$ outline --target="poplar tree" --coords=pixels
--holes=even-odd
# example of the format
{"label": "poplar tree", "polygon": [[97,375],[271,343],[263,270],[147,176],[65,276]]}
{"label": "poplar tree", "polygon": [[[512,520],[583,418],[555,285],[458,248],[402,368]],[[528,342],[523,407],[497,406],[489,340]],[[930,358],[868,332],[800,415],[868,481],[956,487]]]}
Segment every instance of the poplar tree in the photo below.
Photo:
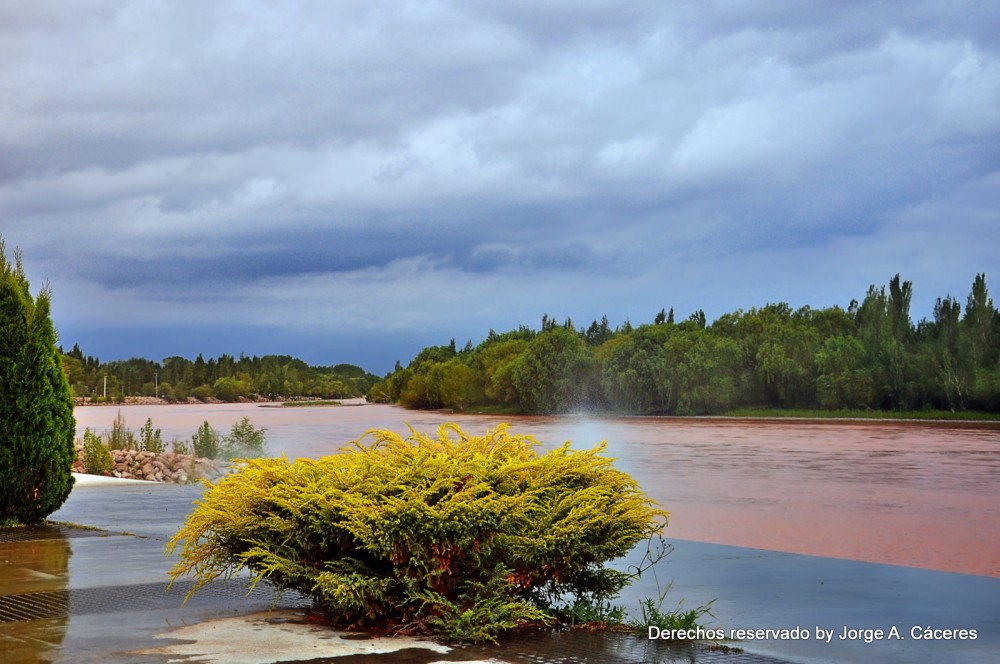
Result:
{"label": "poplar tree", "polygon": [[4,241],[0,236],[0,525],[39,523],[62,505],[73,487],[71,468],[75,456],[73,402],[56,343],[55,330],[50,318],[51,293],[47,285],[32,299],[18,249],[14,252],[14,264],[8,260]]}

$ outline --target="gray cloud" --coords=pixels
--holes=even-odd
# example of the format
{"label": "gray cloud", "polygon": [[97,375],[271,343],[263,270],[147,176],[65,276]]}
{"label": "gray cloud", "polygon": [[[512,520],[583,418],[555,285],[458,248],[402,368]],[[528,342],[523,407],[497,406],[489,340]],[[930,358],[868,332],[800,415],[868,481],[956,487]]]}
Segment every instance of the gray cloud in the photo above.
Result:
{"label": "gray cloud", "polygon": [[3,6],[0,18],[0,232],[23,249],[31,276],[52,281],[64,336],[99,329],[111,315],[134,326],[215,325],[253,319],[275,331],[255,339],[293,339],[295,326],[344,335],[389,328],[403,342],[437,332],[471,336],[537,319],[542,314],[641,318],[672,304],[715,312],[801,296],[800,304],[842,304],[898,271],[932,297],[963,290],[977,271],[993,273],[1000,251],[995,186],[1000,159],[1000,16],[982,3],[886,2],[771,3],[737,2],[630,3],[590,2],[384,3],[153,3],[92,0],[65,7]]}

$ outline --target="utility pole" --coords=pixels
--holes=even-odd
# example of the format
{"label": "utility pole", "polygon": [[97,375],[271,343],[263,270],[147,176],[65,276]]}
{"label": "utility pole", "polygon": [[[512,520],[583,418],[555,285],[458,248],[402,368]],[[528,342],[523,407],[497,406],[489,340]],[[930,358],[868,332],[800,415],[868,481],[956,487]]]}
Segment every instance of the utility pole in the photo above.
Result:
{"label": "utility pole", "polygon": [[104,383],[103,394],[105,401],[107,398],[107,373],[104,377]]}
{"label": "utility pole", "polygon": [[155,390],[155,394],[156,398],[160,398],[158,396],[158,372],[154,372]]}

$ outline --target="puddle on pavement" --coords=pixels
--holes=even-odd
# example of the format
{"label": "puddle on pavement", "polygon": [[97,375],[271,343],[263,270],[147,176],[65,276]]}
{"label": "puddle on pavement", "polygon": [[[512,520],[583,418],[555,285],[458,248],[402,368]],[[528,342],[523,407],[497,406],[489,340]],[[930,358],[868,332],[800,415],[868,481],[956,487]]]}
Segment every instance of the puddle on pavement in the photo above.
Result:
{"label": "puddle on pavement", "polygon": [[55,661],[59,657],[62,643],[67,630],[68,618],[64,617],[22,622],[0,623],[0,659],[6,664],[32,664]]}
{"label": "puddle on pavement", "polygon": [[[268,612],[207,621],[156,635],[153,638],[185,641],[132,652],[137,655],[160,655],[170,657],[196,657],[203,662],[225,662],[229,664],[267,664],[278,661],[313,661],[323,658],[334,658],[339,662],[346,656],[365,656],[367,661],[379,661],[372,656],[409,650],[434,656],[427,662],[438,661],[452,649],[433,642],[409,637],[373,638],[362,640],[340,637],[349,635],[305,622],[305,613],[297,610]],[[396,661],[419,662],[412,657]]]}
{"label": "puddle on pavement", "polygon": [[69,542],[55,528],[39,535],[45,539],[0,542],[0,653],[5,664],[47,662],[56,659],[66,634],[68,622],[68,572],[71,549]]}
{"label": "puddle on pavement", "polygon": [[71,550],[69,543],[62,537],[37,540],[6,542],[0,543],[0,595],[4,596],[61,590],[67,587],[68,566]]}
{"label": "puddle on pavement", "polygon": [[547,630],[529,631],[503,636],[500,645],[446,645],[406,636],[385,637],[342,632],[330,627],[308,623],[302,610],[282,610],[207,621],[158,634],[153,638],[173,641],[164,646],[132,651],[131,655],[162,656],[174,661],[189,657],[198,662],[236,664],[266,664],[272,662],[287,664],[434,664],[452,662],[471,664],[535,664],[546,662],[608,663],[647,662],[691,664],[700,661],[740,661],[741,654],[703,644],[668,644],[630,635],[569,630]]}

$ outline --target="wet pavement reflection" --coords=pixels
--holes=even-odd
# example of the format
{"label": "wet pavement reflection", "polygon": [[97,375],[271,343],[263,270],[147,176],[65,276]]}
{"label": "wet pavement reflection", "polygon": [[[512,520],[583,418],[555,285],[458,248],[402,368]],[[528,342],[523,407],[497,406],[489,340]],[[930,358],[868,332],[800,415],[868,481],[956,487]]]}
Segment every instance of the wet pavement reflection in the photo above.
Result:
{"label": "wet pavement reflection", "polygon": [[56,527],[34,527],[30,528],[0,529],[0,661],[14,663],[51,662],[58,657],[67,630],[69,613],[67,586],[71,548],[63,533],[63,529]]}

